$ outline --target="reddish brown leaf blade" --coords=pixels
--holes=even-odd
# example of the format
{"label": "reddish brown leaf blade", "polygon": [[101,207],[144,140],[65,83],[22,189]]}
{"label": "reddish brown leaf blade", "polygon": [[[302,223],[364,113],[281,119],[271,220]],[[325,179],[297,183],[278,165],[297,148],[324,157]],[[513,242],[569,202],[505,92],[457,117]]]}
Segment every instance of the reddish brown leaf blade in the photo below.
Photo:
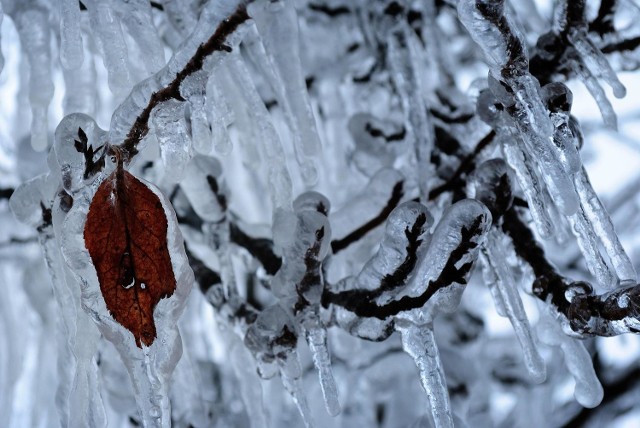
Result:
{"label": "reddish brown leaf blade", "polygon": [[128,172],[120,169],[101,184],[91,203],[84,229],[85,243],[97,272],[101,291],[108,309],[115,320],[129,330],[134,335],[138,348],[143,343],[149,347],[157,336],[153,315],[154,308],[161,299],[172,295],[176,287],[176,282],[167,245],[167,219],[160,199],[150,188]]}

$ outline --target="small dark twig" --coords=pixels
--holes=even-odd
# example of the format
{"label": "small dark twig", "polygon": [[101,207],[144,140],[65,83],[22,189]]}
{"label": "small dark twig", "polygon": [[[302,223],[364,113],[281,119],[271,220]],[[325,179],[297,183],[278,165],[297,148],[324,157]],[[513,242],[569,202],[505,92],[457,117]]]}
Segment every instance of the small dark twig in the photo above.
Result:
{"label": "small dark twig", "polygon": [[149,130],[149,121],[152,110],[160,103],[172,99],[183,101],[180,91],[180,86],[186,78],[202,69],[205,59],[215,52],[220,51],[230,52],[232,48],[224,43],[228,37],[235,32],[238,27],[250,18],[246,10],[246,6],[242,5],[232,14],[221,22],[211,37],[205,42],[199,46],[194,55],[182,70],[178,72],[172,82],[158,91],[153,93],[147,105],[137,118],[122,144],[126,163],[130,162],[137,152],[137,145],[147,134]]}

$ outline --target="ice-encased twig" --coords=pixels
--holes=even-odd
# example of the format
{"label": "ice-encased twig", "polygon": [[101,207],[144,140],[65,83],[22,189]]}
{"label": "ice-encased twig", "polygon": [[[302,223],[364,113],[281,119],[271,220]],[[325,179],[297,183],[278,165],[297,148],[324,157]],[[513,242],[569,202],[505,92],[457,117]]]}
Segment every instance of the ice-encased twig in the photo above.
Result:
{"label": "ice-encased twig", "polygon": [[576,399],[583,407],[592,408],[598,406],[602,400],[604,393],[603,388],[595,373],[591,357],[582,342],[575,338],[566,335],[563,331],[555,315],[551,313],[549,308],[545,308],[541,313],[541,318],[537,328],[539,337],[542,342],[552,346],[559,346],[563,352],[567,368],[574,378],[576,383],[574,393]]}
{"label": "ice-encased twig", "polygon": [[396,330],[400,332],[404,351],[412,357],[419,371],[421,383],[428,396],[435,427],[440,428],[454,428],[453,417],[445,376],[431,324],[419,325],[410,322],[408,323],[396,323]]}
{"label": "ice-encased twig", "polygon": [[507,255],[503,249],[507,243],[502,234],[493,228],[489,233],[485,244],[479,257],[484,264],[493,271],[497,281],[493,286],[497,288],[499,299],[496,305],[503,305],[506,317],[508,318],[521,345],[524,357],[525,365],[532,379],[537,383],[543,382],[546,377],[546,366],[537,349],[536,343],[533,337],[531,328],[520,297],[515,279],[510,267],[506,265]]}

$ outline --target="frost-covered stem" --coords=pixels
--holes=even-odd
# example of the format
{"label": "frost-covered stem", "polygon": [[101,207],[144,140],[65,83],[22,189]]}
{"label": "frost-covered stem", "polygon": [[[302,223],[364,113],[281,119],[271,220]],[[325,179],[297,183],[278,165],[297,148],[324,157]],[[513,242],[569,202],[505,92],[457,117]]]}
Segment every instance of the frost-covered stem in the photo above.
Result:
{"label": "frost-covered stem", "polygon": [[401,334],[403,348],[413,359],[419,370],[421,383],[428,397],[434,422],[436,428],[454,428],[453,419],[446,381],[433,331],[433,325],[418,325],[411,323],[396,324],[396,328]]}

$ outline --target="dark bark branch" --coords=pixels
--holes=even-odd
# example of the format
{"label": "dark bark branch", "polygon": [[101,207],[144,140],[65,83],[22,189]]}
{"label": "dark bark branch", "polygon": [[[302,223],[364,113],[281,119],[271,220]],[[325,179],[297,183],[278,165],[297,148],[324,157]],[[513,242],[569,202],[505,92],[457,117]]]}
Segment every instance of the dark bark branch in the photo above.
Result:
{"label": "dark bark branch", "polygon": [[383,320],[400,313],[423,307],[436,292],[455,283],[466,284],[466,278],[472,268],[473,262],[468,262],[458,267],[455,267],[463,258],[467,254],[479,245],[471,239],[481,234],[480,226],[483,221],[483,216],[479,216],[468,229],[463,227],[461,231],[461,242],[451,253],[439,276],[434,280],[429,281],[423,292],[416,296],[404,296],[399,299],[380,305],[371,296],[371,290],[352,290],[347,296],[327,290],[323,295],[322,305],[327,308],[331,303],[340,306],[360,317],[373,317]]}
{"label": "dark bark branch", "polygon": [[345,249],[350,245],[360,239],[385,221],[390,213],[397,207],[404,195],[403,183],[401,180],[393,187],[392,194],[387,204],[378,215],[343,238],[332,240],[331,245],[334,255]]}
{"label": "dark bark branch", "polygon": [[496,133],[492,130],[478,143],[472,153],[471,153],[463,159],[450,179],[446,182],[436,187],[429,192],[429,200],[435,199],[443,193],[457,188],[462,184],[461,181],[462,176],[472,171],[475,166],[475,159],[482,151],[492,143]]}
{"label": "dark bark branch", "polygon": [[567,319],[572,330],[586,336],[613,336],[626,333],[640,333],[640,285],[627,286],[598,296],[588,283],[572,281],[560,275],[547,260],[542,249],[535,239],[531,231],[520,219],[515,209],[512,208],[504,214],[503,229],[512,239],[516,253],[532,267],[535,277],[532,289],[533,294],[541,300],[554,306],[557,311]]}

